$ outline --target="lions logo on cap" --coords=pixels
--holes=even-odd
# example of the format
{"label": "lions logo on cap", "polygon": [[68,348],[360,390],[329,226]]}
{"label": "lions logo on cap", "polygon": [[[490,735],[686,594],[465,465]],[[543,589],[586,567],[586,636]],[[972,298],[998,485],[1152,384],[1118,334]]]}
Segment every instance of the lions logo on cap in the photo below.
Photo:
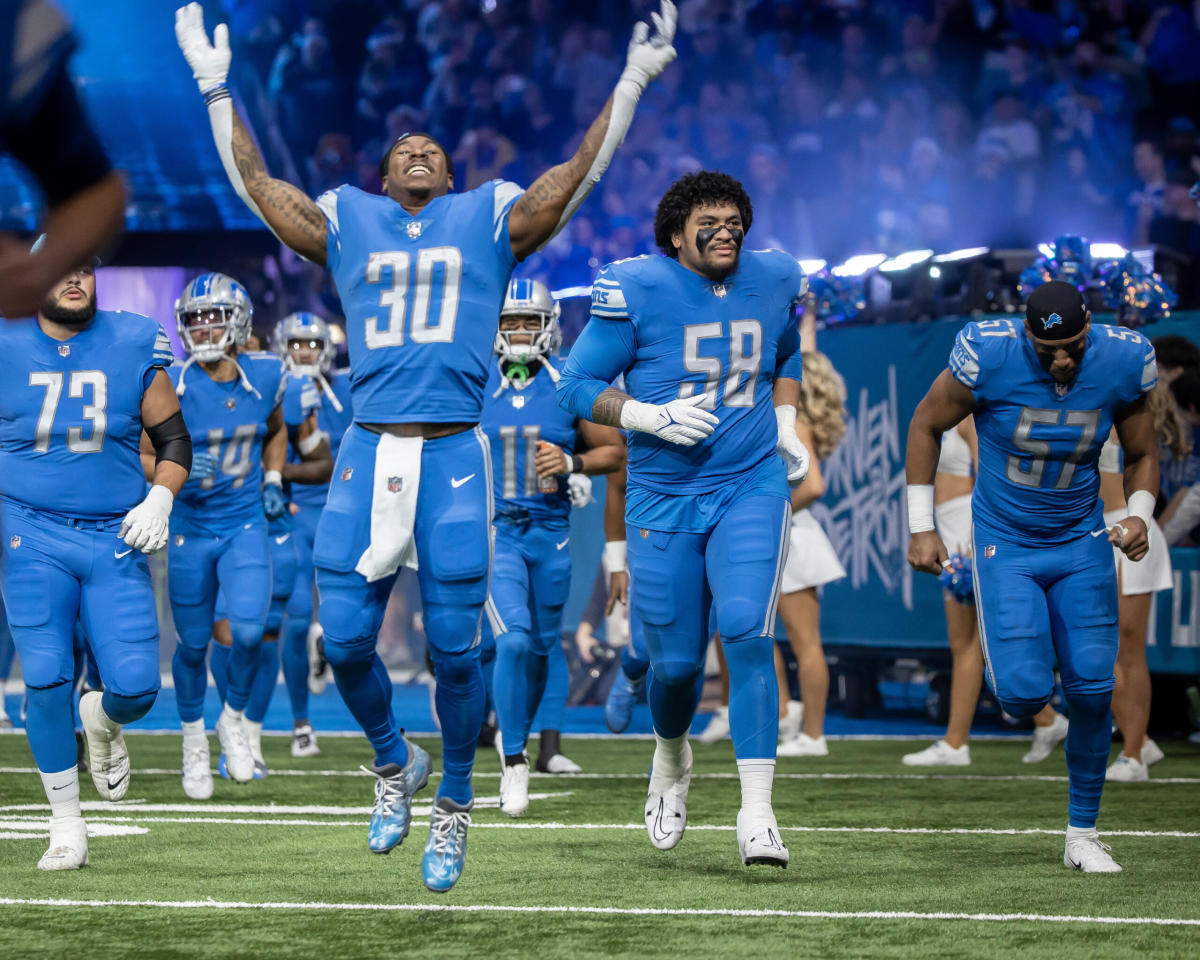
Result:
{"label": "lions logo on cap", "polygon": [[1061,316],[1057,313],[1051,313],[1045,320],[1043,324],[1044,330],[1048,330],[1054,326],[1062,324],[1063,320]]}

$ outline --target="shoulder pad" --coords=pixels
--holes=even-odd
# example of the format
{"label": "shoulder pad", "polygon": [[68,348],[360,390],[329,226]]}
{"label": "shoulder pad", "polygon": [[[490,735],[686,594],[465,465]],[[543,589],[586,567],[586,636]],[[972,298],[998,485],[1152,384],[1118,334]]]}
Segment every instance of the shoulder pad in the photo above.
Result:
{"label": "shoulder pad", "polygon": [[1015,340],[1018,335],[1015,322],[1006,317],[993,320],[973,321],[965,325],[958,335],[950,356],[949,367],[955,378],[969,389],[976,390],[981,386],[987,369],[996,363],[996,358],[1003,350],[1005,344]]}
{"label": "shoulder pad", "polygon": [[624,271],[616,269],[625,260],[603,267],[592,286],[591,313],[596,316],[611,319],[628,319],[629,309],[621,282],[621,275]]}

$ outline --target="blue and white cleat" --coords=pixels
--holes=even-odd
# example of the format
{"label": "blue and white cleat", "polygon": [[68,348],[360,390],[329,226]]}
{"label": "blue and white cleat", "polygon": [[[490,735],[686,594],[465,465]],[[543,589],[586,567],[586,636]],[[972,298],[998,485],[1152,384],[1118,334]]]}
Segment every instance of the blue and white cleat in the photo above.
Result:
{"label": "blue and white cleat", "polygon": [[624,732],[631,722],[634,709],[644,685],[644,677],[636,681],[630,680],[622,670],[618,669],[617,675],[612,684],[605,702],[604,713],[606,725],[612,733],[617,734]]}
{"label": "blue and white cleat", "polygon": [[409,758],[405,766],[390,764],[380,767],[365,767],[361,768],[376,776],[375,799],[368,830],[368,847],[372,853],[387,854],[404,840],[410,831],[412,795],[427,785],[431,770],[431,761],[427,751],[406,740]]}
{"label": "blue and white cleat", "polygon": [[[269,775],[269,770],[264,761],[254,759],[254,767],[253,780],[259,780],[264,779]],[[224,779],[232,779],[228,771],[226,761],[226,756],[224,752],[219,755],[218,766],[218,774]]]}
{"label": "blue and white cleat", "polygon": [[430,831],[422,862],[423,881],[429,890],[440,893],[450,890],[460,877],[464,868],[468,830],[473,802],[463,806],[448,798],[443,797],[435,800],[430,817]]}

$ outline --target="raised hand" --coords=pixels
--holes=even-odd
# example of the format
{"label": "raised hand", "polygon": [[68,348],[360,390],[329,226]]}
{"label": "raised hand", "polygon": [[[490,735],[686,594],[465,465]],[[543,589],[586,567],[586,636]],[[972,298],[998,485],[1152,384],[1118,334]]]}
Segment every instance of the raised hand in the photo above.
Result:
{"label": "raised hand", "polygon": [[203,9],[199,3],[193,2],[176,10],[175,29],[178,44],[192,70],[201,94],[225,83],[231,65],[231,55],[227,25],[223,23],[216,25],[211,44],[203,21]]}
{"label": "raised hand", "polygon": [[652,81],[676,58],[677,54],[672,45],[676,27],[677,13],[672,0],[661,0],[660,12],[650,14],[655,33],[650,36],[650,26],[642,21],[635,25],[627,53],[626,66],[621,78],[633,81],[643,90]]}

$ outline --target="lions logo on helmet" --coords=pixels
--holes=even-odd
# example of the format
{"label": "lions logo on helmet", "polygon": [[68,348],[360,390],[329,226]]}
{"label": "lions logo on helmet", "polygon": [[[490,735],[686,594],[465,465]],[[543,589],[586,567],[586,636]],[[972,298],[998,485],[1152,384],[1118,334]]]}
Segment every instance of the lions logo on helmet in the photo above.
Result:
{"label": "lions logo on helmet", "polygon": [[282,358],[288,369],[295,373],[312,377],[327,373],[333,361],[336,351],[327,322],[317,314],[305,311],[290,313],[276,325],[273,340],[274,351]]}
{"label": "lions logo on helmet", "polygon": [[[230,347],[244,344],[251,333],[253,307],[246,289],[234,279],[224,274],[213,272],[200,275],[189,283],[174,304],[179,335],[191,358],[200,363],[214,362],[226,356]],[[202,331],[208,333],[206,338],[197,341],[196,335]]]}
{"label": "lions logo on helmet", "polygon": [[[534,280],[512,279],[500,314],[501,322],[506,317],[536,318],[539,322],[537,328],[499,329],[495,337],[494,350],[499,356],[502,364],[506,362],[526,363],[534,359],[543,359],[553,354],[561,344],[561,332],[557,322],[562,310],[544,283]],[[527,343],[512,343],[513,337],[529,338]]]}

